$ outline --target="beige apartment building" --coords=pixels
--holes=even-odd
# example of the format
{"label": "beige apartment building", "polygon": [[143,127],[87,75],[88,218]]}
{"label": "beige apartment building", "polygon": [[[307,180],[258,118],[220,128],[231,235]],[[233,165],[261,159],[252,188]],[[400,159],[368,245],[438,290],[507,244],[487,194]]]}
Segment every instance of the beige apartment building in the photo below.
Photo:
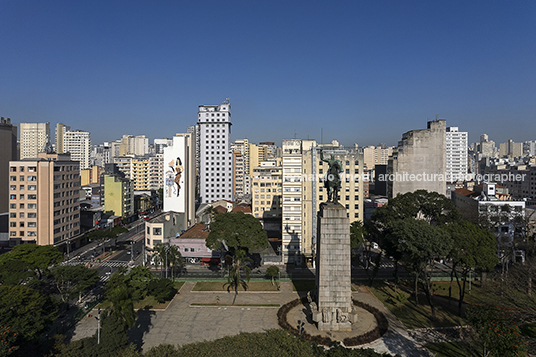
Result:
{"label": "beige apartment building", "polygon": [[64,138],[66,131],[70,131],[70,127],[65,125],[62,123],[57,123],[55,129],[55,149],[56,153],[61,154],[65,153],[64,148]]}
{"label": "beige apartment building", "polygon": [[163,187],[163,154],[158,154],[154,156],[141,156],[143,157],[128,156],[114,157],[113,160],[120,172],[133,181],[134,190],[138,191],[155,190]]}
{"label": "beige apartment building", "polygon": [[363,166],[363,148],[349,148],[337,146],[318,146],[315,140],[306,140],[292,139],[283,141],[283,147],[282,220],[282,249],[284,262],[300,265],[304,262],[313,263],[316,252],[317,214],[321,203],[327,201],[327,193],[324,187],[324,177],[328,169],[328,164],[320,159],[320,149],[323,149],[324,158],[329,158],[331,154],[342,163],[343,171],[341,175],[341,189],[339,193],[339,201],[346,209],[350,222],[363,220],[364,173]]}
{"label": "beige apartment building", "polygon": [[38,153],[46,151],[44,149],[50,134],[50,123],[20,123],[20,160],[29,159],[35,159],[38,157]]}
{"label": "beige apartment building", "polygon": [[260,165],[253,169],[252,184],[252,212],[254,217],[260,219],[281,219],[282,213],[282,208],[281,204],[282,198],[282,171],[281,160],[277,161],[262,161]]}
{"label": "beige apartment building", "polygon": [[376,165],[388,165],[389,156],[391,156],[393,151],[393,147],[374,146],[363,147],[364,161],[363,163],[365,168],[369,170],[373,170]]}
{"label": "beige apartment building", "polygon": [[79,163],[71,160],[69,154],[39,153],[35,160],[11,161],[9,169],[9,187],[10,191],[9,200],[9,240],[35,242],[39,245],[58,245],[80,234],[80,223],[79,204],[80,186]]}

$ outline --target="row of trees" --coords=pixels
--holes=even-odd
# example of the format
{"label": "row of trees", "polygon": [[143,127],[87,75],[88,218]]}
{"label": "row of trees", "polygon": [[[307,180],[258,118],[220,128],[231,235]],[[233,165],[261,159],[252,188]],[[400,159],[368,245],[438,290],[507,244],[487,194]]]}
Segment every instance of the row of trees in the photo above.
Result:
{"label": "row of trees", "polygon": [[442,260],[451,260],[451,283],[455,279],[459,287],[460,295],[458,308],[461,316],[467,280],[469,272],[475,269],[482,271],[491,271],[498,263],[496,238],[492,233],[472,223],[462,220],[460,214],[449,199],[437,193],[421,190],[400,195],[389,201],[388,205],[379,208],[374,212],[370,221],[365,228],[368,238],[379,242],[387,255],[392,256],[396,267],[401,263],[414,277],[414,291],[417,305],[419,286],[424,293],[431,308],[433,318],[435,318],[435,308],[433,300],[431,278],[433,274],[435,262]]}

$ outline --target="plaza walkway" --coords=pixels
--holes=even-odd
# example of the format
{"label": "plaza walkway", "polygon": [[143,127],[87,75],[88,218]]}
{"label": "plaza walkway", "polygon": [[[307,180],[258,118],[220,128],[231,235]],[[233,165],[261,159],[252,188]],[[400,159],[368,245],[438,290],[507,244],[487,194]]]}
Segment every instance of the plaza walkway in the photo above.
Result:
{"label": "plaza walkway", "polygon": [[[187,281],[165,311],[143,310],[138,312],[138,319],[135,326],[129,333],[131,341],[146,351],[152,347],[164,343],[179,345],[206,340],[208,341],[245,332],[261,332],[266,330],[279,328],[276,315],[279,308],[267,307],[192,307],[191,303],[216,303],[218,297],[221,304],[231,304],[234,297],[234,293],[220,292],[191,292],[195,282]],[[353,298],[360,300],[381,310],[389,320],[390,326],[389,330],[384,337],[368,345],[360,346],[371,348],[379,352],[386,352],[403,356],[433,356],[429,352],[411,338],[402,323],[384,307],[379,300],[363,287],[353,294]],[[277,304],[281,305],[300,297],[299,293],[292,291],[292,285],[288,282],[282,282],[280,292],[243,292],[238,294],[235,304]],[[74,328],[72,340],[92,336],[97,330],[97,319],[86,317]]]}

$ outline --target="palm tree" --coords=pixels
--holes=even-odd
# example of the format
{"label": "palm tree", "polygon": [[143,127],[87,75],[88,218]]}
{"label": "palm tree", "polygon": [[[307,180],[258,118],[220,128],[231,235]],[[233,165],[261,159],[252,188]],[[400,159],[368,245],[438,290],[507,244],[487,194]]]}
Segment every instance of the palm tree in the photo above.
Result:
{"label": "palm tree", "polygon": [[154,253],[155,261],[156,264],[160,265],[160,268],[161,272],[160,276],[162,279],[162,275],[163,267],[165,264],[167,270],[167,258],[167,254],[169,254],[170,245],[167,243],[158,243],[153,249]]}
{"label": "palm tree", "polygon": [[172,266],[171,273],[171,278],[173,281],[173,273],[177,266],[178,268],[182,267],[184,263],[184,259],[181,254],[179,249],[177,246],[173,245],[174,246],[170,246],[170,248],[168,252],[168,263]]}
{"label": "palm tree", "polygon": [[[235,295],[233,301],[233,306],[238,294],[238,290],[239,286],[242,286],[244,290],[247,290],[249,281],[250,280],[251,270],[247,263],[251,263],[253,262],[250,258],[246,256],[246,252],[244,250],[238,249],[235,254],[233,265],[229,271],[228,282],[224,284],[224,287],[227,286],[227,290],[229,293],[231,289],[234,289]],[[244,276],[242,276],[242,268],[243,270]]]}

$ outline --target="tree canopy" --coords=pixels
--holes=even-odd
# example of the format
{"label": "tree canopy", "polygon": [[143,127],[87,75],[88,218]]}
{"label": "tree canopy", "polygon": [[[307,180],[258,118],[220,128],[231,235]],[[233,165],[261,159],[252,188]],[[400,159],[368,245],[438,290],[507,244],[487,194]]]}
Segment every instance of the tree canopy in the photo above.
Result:
{"label": "tree canopy", "polygon": [[210,225],[210,233],[206,240],[206,244],[208,248],[216,250],[221,248],[223,242],[231,251],[235,251],[241,249],[247,252],[252,249],[267,248],[269,245],[266,231],[264,231],[260,222],[251,215],[244,214],[243,212],[238,212],[234,213],[225,213],[215,215],[213,220]]}
{"label": "tree canopy", "polygon": [[48,245],[46,246],[42,246],[34,244],[22,244],[16,246],[13,250],[0,256],[0,264],[5,262],[20,261],[27,263],[38,272],[39,276],[43,274],[48,275],[48,268],[54,265],[61,263],[63,259],[63,255],[56,247]]}
{"label": "tree canopy", "polygon": [[85,290],[96,284],[99,280],[98,271],[94,269],[90,269],[80,264],[79,265],[69,266],[61,266],[55,267],[52,271],[52,273],[56,287],[63,301],[74,298],[81,295]]}
{"label": "tree canopy", "polygon": [[32,289],[22,285],[14,286],[0,286],[0,320],[4,326],[11,326],[12,331],[18,333],[21,338],[17,340],[21,342],[35,341],[45,329],[53,320],[56,314],[56,307],[50,298],[37,290]]}

